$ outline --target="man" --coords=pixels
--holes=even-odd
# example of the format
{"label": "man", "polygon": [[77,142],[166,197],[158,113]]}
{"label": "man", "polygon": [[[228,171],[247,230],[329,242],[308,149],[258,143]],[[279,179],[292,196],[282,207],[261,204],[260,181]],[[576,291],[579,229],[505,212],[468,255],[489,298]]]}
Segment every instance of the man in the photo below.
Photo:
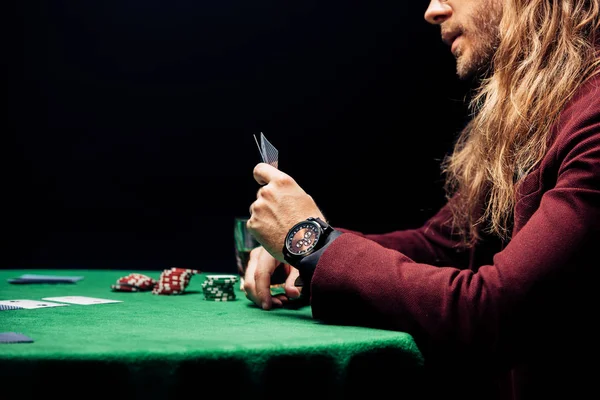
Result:
{"label": "man", "polygon": [[[254,168],[254,177],[261,186],[250,208],[251,214],[247,226],[263,246],[253,250],[246,276],[246,297],[267,311],[301,295],[294,282],[300,274],[315,319],[330,323],[365,325],[410,332],[422,351],[439,395],[481,399],[582,398],[595,389],[591,363],[595,361],[598,340],[592,329],[599,311],[598,272],[600,266],[594,250],[600,243],[600,7],[600,0],[432,0],[424,15],[427,22],[440,26],[442,38],[456,58],[458,78],[474,77],[479,86],[471,99],[472,119],[460,135],[452,153],[443,161],[448,203],[420,228],[381,234],[366,234],[330,227],[314,200],[288,175],[262,162]],[[289,270],[285,296],[271,298],[269,290],[270,275],[282,262]],[[316,225],[308,217],[320,218]]]}

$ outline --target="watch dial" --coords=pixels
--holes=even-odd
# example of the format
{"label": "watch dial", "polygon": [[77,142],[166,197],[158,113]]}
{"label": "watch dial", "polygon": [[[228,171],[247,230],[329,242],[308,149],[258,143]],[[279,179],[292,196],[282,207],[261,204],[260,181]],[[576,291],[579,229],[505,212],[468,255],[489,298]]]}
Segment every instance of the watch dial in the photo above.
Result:
{"label": "watch dial", "polygon": [[318,223],[304,222],[293,229],[288,236],[286,243],[288,249],[292,254],[301,255],[311,251],[317,242],[321,233],[321,228]]}

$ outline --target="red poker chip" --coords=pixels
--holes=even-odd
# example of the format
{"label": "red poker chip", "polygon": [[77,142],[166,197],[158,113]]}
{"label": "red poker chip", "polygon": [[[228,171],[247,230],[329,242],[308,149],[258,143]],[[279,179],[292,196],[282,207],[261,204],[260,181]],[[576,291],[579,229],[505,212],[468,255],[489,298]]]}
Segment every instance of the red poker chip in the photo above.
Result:
{"label": "red poker chip", "polygon": [[130,274],[120,279],[133,279],[143,281],[153,281],[154,279],[148,276],[140,274]]}
{"label": "red poker chip", "polygon": [[186,288],[185,287],[173,286],[160,286],[156,287],[152,290],[168,291],[172,291],[174,290],[183,292]]}
{"label": "red poker chip", "polygon": [[163,286],[167,285],[174,286],[181,286],[183,287],[188,286],[188,283],[186,282],[172,281],[160,281],[154,286]]}
{"label": "red poker chip", "polygon": [[191,279],[187,277],[180,277],[174,276],[176,277],[170,276],[161,276],[161,277],[158,281],[158,282],[162,281],[166,281],[189,282]]}
{"label": "red poker chip", "polygon": [[142,274],[132,273],[128,275],[120,278],[119,278],[114,285],[110,285],[113,291],[129,292],[150,291],[155,285],[155,281],[151,278]]}
{"label": "red poker chip", "polygon": [[163,270],[158,280],[154,279],[146,275],[138,273],[131,273],[118,279],[116,283],[110,287],[115,291],[131,292],[148,291],[152,291],[153,294],[174,295],[183,293],[190,282],[192,276],[201,273],[199,270],[173,267],[172,268]]}
{"label": "red poker chip", "polygon": [[184,285],[188,285],[190,281],[186,280],[175,280],[167,279],[163,279],[156,283],[159,284],[173,284]]}
{"label": "red poker chip", "polygon": [[171,271],[177,272],[181,272],[193,274],[197,274],[201,272],[198,270],[192,269],[188,269],[172,267],[170,270]]}
{"label": "red poker chip", "polygon": [[136,279],[134,278],[121,278],[117,281],[120,282],[132,284],[141,285],[146,285],[153,284],[153,281]]}
{"label": "red poker chip", "polygon": [[162,277],[158,280],[161,281],[167,280],[176,281],[189,281],[192,279],[189,277],[171,276],[160,276]]}
{"label": "red poker chip", "polygon": [[152,289],[155,285],[156,284],[144,283],[139,283],[132,281],[124,281],[120,280],[115,284],[120,285],[132,286],[143,290],[148,290]]}
{"label": "red poker chip", "polygon": [[165,277],[180,279],[191,279],[192,275],[183,273],[182,274],[176,273],[163,273],[162,275],[161,273],[160,279],[167,278]]}
{"label": "red poker chip", "polygon": [[126,285],[120,285],[116,284],[118,285],[111,285],[111,287],[113,291],[132,292],[136,292],[140,291],[137,287]]}
{"label": "red poker chip", "polygon": [[188,279],[175,279],[167,277],[163,277],[165,278],[161,278],[157,283],[166,282],[178,283],[183,284],[187,284],[191,281]]}
{"label": "red poker chip", "polygon": [[171,290],[172,291],[164,290],[153,290],[152,292],[153,294],[164,295],[176,295],[182,293],[181,291]]}

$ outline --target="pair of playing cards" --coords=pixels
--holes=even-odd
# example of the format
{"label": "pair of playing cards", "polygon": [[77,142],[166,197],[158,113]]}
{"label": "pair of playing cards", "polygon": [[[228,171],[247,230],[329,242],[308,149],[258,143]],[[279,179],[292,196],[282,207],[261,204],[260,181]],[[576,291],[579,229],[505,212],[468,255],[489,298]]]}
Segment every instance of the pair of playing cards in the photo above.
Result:
{"label": "pair of playing cards", "polygon": [[114,303],[119,303],[123,301],[117,300],[80,296],[62,296],[60,297],[47,297],[40,300],[21,299],[0,301],[0,311],[20,309],[30,309],[47,308],[65,306],[72,304],[81,305],[90,305]]}
{"label": "pair of playing cards", "polygon": [[260,134],[260,143],[255,134],[254,137],[256,143],[262,160],[262,162],[266,163],[278,168],[278,151],[266,138],[262,132]]}

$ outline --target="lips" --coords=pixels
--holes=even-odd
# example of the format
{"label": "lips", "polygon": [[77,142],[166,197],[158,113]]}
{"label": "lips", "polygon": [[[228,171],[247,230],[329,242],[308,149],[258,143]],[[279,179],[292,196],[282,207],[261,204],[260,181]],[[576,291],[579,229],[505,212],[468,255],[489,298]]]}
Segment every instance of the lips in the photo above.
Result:
{"label": "lips", "polygon": [[452,40],[451,49],[451,53],[456,56],[457,54],[458,44],[458,40],[460,36],[460,35],[456,37],[455,37],[453,41]]}
{"label": "lips", "polygon": [[460,32],[446,32],[442,33],[442,40],[446,45],[451,46],[452,46],[456,38],[458,38],[460,36]]}

